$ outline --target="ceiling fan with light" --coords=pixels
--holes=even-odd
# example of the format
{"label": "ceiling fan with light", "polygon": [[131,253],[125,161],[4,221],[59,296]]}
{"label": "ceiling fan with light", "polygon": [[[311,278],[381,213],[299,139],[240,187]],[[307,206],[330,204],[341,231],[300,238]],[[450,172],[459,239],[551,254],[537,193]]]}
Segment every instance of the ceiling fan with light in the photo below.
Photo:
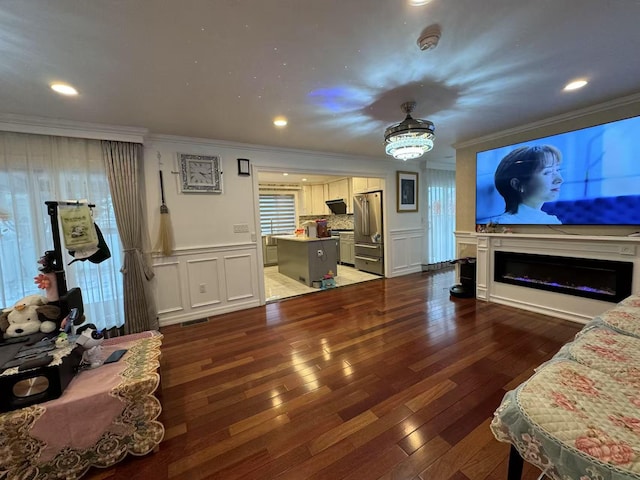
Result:
{"label": "ceiling fan with light", "polygon": [[430,120],[415,119],[410,116],[416,105],[416,102],[410,101],[402,104],[401,108],[406,114],[406,118],[400,123],[389,126],[385,131],[385,153],[397,159],[405,161],[421,157],[425,153],[429,151],[433,148],[435,135],[434,136],[435,126]]}

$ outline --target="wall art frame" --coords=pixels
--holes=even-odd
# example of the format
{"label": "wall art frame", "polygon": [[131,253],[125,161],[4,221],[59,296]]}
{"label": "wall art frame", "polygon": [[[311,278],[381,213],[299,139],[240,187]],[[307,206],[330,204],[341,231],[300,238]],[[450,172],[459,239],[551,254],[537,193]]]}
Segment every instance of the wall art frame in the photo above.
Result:
{"label": "wall art frame", "polygon": [[245,158],[239,158],[237,159],[238,165],[238,175],[241,176],[250,176],[250,160]]}
{"label": "wall art frame", "polygon": [[419,174],[416,172],[409,172],[397,171],[397,212],[399,213],[418,212],[418,184]]}
{"label": "wall art frame", "polygon": [[222,178],[221,161],[219,156],[199,155],[192,154],[178,153],[180,179],[181,181],[181,193],[211,193],[218,194],[222,193]]}

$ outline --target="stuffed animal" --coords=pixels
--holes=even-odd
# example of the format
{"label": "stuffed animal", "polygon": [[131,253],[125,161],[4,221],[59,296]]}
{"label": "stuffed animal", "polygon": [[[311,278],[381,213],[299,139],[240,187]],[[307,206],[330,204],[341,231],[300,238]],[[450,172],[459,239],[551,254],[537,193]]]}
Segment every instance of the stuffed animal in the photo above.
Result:
{"label": "stuffed animal", "polygon": [[76,344],[81,345],[84,349],[82,360],[82,363],[90,365],[91,368],[95,368],[101,366],[105,360],[102,357],[102,344],[104,340],[104,335],[96,329],[95,324],[88,323],[81,326],[77,331],[79,335],[76,340]]}
{"label": "stuffed animal", "polygon": [[[23,298],[12,307],[3,309],[0,317],[0,328],[5,338],[9,338],[30,335],[37,332],[48,333],[52,332],[57,328],[57,324],[50,319],[57,319],[60,314],[59,307],[52,305],[47,305],[47,299],[38,294],[34,294]],[[41,321],[40,315],[50,320]]]}

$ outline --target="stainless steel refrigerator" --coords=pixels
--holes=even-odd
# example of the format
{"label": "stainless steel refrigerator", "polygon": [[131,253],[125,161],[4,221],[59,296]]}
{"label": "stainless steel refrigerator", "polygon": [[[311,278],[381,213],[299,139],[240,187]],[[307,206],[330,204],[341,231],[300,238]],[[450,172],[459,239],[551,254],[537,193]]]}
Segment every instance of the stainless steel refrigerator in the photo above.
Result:
{"label": "stainless steel refrigerator", "polygon": [[357,194],[354,197],[354,232],[355,254],[355,267],[360,270],[381,275],[384,275],[384,252],[383,219],[382,191],[374,191],[369,193]]}

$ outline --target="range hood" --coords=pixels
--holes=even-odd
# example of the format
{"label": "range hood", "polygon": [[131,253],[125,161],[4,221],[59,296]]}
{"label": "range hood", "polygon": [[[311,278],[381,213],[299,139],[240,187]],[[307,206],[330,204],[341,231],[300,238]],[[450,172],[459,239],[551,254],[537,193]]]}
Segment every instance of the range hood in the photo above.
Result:
{"label": "range hood", "polygon": [[330,200],[325,202],[326,204],[333,214],[346,214],[347,208],[346,204],[344,200],[345,199],[337,199],[333,200]]}

